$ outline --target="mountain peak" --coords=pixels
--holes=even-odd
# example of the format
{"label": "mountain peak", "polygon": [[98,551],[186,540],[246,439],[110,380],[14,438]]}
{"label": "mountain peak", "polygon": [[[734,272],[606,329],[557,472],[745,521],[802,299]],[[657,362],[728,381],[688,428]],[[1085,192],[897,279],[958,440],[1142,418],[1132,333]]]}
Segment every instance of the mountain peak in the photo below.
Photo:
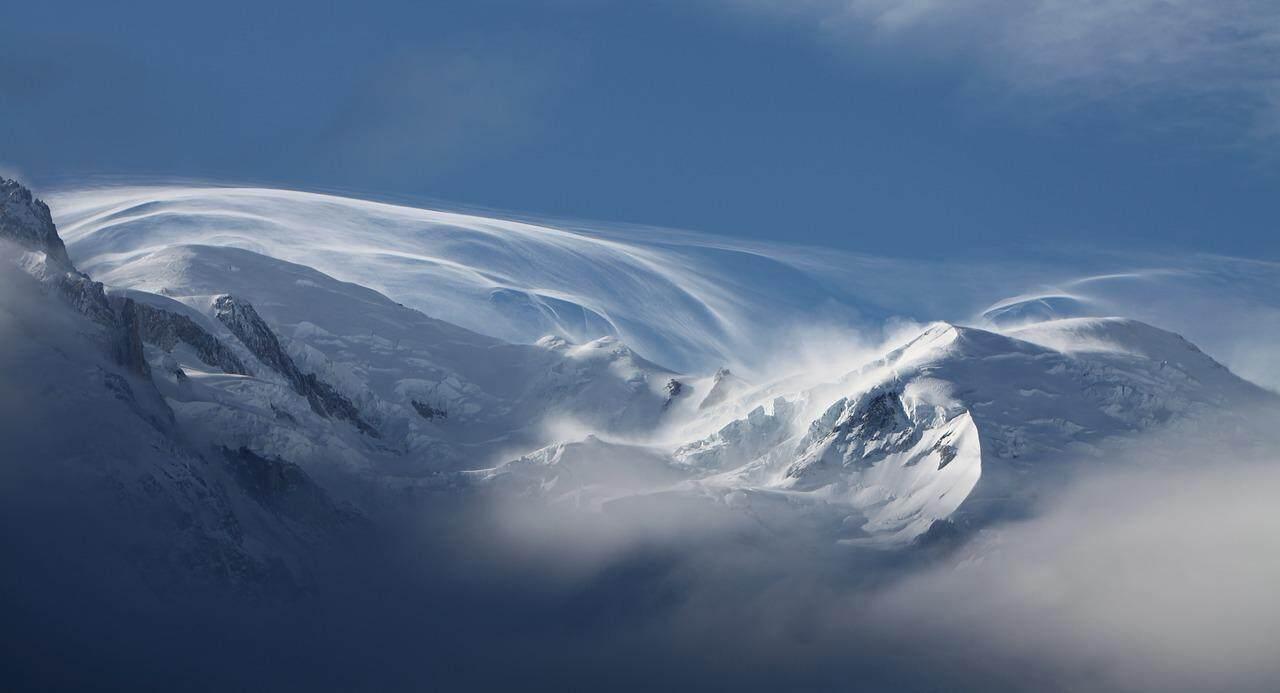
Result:
{"label": "mountain peak", "polygon": [[32,194],[30,190],[15,180],[0,177],[0,239],[12,240],[25,248],[43,253],[52,261],[70,271],[75,269],[58,234],[47,205]]}

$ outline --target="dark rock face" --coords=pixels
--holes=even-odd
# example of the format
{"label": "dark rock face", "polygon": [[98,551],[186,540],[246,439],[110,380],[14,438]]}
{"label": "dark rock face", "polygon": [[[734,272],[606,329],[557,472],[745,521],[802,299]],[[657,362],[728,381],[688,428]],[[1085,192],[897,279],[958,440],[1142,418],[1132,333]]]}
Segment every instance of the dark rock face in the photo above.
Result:
{"label": "dark rock face", "polygon": [[53,221],[48,206],[17,181],[0,178],[0,239],[10,241],[27,250],[44,253],[47,259],[41,280],[45,286],[80,313],[104,328],[106,345],[116,362],[136,374],[147,377],[150,371],[143,354],[136,303],[129,299],[113,302],[106,294],[102,284],[79,272],[70,259]]}
{"label": "dark rock face", "polygon": [[904,409],[900,398],[896,392],[884,391],[875,394],[863,401],[838,423],[834,431],[837,435],[849,439],[872,440],[882,439],[890,435],[910,428],[912,424]]}
{"label": "dark rock face", "polygon": [[109,327],[117,323],[117,317],[107,297],[102,284],[74,271],[68,271],[49,280],[62,298],[78,312],[103,326]]}
{"label": "dark rock face", "polygon": [[0,237],[11,240],[26,248],[45,253],[51,261],[69,271],[74,271],[74,267],[52,220],[50,210],[44,202],[35,198],[29,190],[16,181],[0,177]]}
{"label": "dark rock face", "polygon": [[448,415],[446,410],[442,408],[437,408],[417,400],[412,400],[411,403],[414,408],[421,417],[429,421],[437,419],[447,419]]}
{"label": "dark rock face", "polygon": [[338,506],[318,484],[298,465],[281,459],[264,457],[242,446],[239,450],[222,449],[238,486],[259,504],[273,514],[286,517],[313,531],[331,530],[357,520],[359,516],[354,510]]}
{"label": "dark rock face", "polygon": [[[867,468],[888,455],[909,449],[918,442],[924,431],[909,418],[898,391],[891,389],[876,389],[855,401],[842,399],[832,405],[822,417],[811,424],[810,429],[798,448],[798,453],[817,448],[818,454],[797,462],[787,469],[787,477],[802,479],[819,473],[823,469],[847,468],[852,467]],[[947,452],[939,450],[945,460]]]}
{"label": "dark rock face", "polygon": [[361,418],[359,411],[354,404],[335,389],[313,374],[301,372],[292,358],[284,349],[272,330],[251,305],[230,295],[224,295],[217,298],[214,303],[215,315],[258,359],[278,373],[285,377],[295,391],[306,398],[312,410],[318,415],[328,418],[336,417],[350,422],[363,433],[372,437],[379,437],[379,432]]}
{"label": "dark rock face", "polygon": [[667,396],[662,409],[668,408],[676,398],[680,397],[685,390],[684,384],[678,380],[674,379],[670,379],[664,388]]}
{"label": "dark rock face", "polygon": [[224,344],[189,317],[142,303],[135,303],[134,308],[142,338],[145,342],[169,351],[180,341],[194,348],[199,358],[208,365],[219,368],[225,373],[241,375],[252,375],[237,356]]}
{"label": "dark rock face", "polygon": [[118,310],[119,319],[115,337],[113,341],[113,348],[116,361],[133,372],[146,376],[150,376],[150,369],[145,357],[143,343],[143,338],[140,332],[138,304],[131,299],[126,298],[122,301]]}
{"label": "dark rock face", "polygon": [[105,329],[107,346],[115,362],[142,376],[149,376],[150,370],[143,353],[143,338],[139,331],[138,304],[131,299],[113,300],[107,296],[102,284],[72,270],[48,280],[60,296],[77,311]]}
{"label": "dark rock face", "polygon": [[131,299],[113,300],[106,295],[103,285],[78,272],[72,267],[66,271],[46,279],[60,297],[77,311],[105,329],[109,349],[115,361],[138,375],[149,376],[150,370],[143,353],[143,341],[139,329],[138,305]]}
{"label": "dark rock face", "polygon": [[834,448],[840,452],[846,465],[869,466],[889,454],[908,449],[918,441],[922,432],[909,417],[898,392],[890,389],[871,393],[863,399],[839,421],[833,431],[836,441]]}
{"label": "dark rock face", "polygon": [[965,527],[953,520],[935,520],[925,532],[917,536],[912,542],[913,547],[920,550],[945,553],[959,547],[969,535]]}
{"label": "dark rock face", "polygon": [[217,298],[214,303],[215,315],[258,359],[273,370],[285,376],[299,393],[303,395],[303,378],[292,359],[283,349],[274,333],[251,305],[230,295],[224,295]]}
{"label": "dark rock face", "polygon": [[939,456],[938,471],[944,468],[954,460],[958,453],[957,449],[954,445],[947,444],[940,440],[934,447],[933,451],[937,452]]}
{"label": "dark rock face", "polygon": [[305,389],[304,393],[312,407],[324,416],[331,416],[346,420],[353,424],[360,432],[374,438],[380,437],[379,432],[372,426],[363,420],[357,407],[349,400],[331,386],[320,380],[313,374],[305,374],[303,377]]}
{"label": "dark rock face", "polygon": [[700,411],[720,404],[736,393],[743,389],[744,383],[730,372],[728,368],[719,368],[714,375],[712,386],[699,406]]}

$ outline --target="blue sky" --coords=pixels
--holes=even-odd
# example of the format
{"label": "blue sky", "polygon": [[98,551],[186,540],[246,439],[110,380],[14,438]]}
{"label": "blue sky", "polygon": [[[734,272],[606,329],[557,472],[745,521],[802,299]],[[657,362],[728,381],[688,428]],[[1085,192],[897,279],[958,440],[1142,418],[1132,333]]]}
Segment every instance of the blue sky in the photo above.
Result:
{"label": "blue sky", "polygon": [[99,176],[200,179],[346,192],[396,201],[675,227],[895,255],[999,254],[1029,246],[1206,251],[1280,260],[1280,136],[1280,4],[1247,0],[1052,0],[945,2],[934,0],[747,0],[337,3],[167,3],[29,2],[6,9],[0,42],[0,169],[49,188]]}

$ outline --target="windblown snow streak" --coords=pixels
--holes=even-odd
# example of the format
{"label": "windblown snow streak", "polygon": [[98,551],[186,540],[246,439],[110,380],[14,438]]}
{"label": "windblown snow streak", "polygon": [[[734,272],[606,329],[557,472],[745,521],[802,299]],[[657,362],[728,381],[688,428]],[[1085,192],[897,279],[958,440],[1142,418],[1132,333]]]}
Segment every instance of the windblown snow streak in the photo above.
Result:
{"label": "windblown snow streak", "polygon": [[[433,317],[506,340],[529,343],[549,333],[580,341],[615,335],[652,357],[684,370],[752,360],[776,345],[769,337],[784,316],[798,325],[803,319],[830,318],[846,322],[859,316],[856,307],[831,305],[819,280],[751,248],[707,247],[634,238],[625,240],[542,225],[282,190],[201,187],[189,188],[153,187],[68,192],[53,198],[62,232],[84,269],[106,279],[125,278],[152,253],[182,245],[209,245],[240,248],[314,268],[338,279],[371,287]],[[157,276],[145,288],[159,292],[163,279]]]}
{"label": "windblown snow streak", "polygon": [[[727,365],[748,374],[771,373],[778,354],[829,359],[825,341],[847,343],[855,334],[873,332],[890,316],[969,323],[990,307],[1002,324],[1016,321],[1019,312],[1000,309],[1019,300],[1040,301],[1059,317],[1121,315],[1177,330],[1247,377],[1280,391],[1280,371],[1266,355],[1280,336],[1280,264],[1212,256],[1125,256],[1058,251],[1029,258],[1012,248],[1007,254],[935,259],[873,257],[848,252],[745,241],[686,232],[594,224],[529,223],[277,189],[156,185],[69,189],[50,196],[53,212],[73,257],[97,279],[159,291],[164,288],[162,268],[148,265],[149,254],[185,244],[237,247],[315,268],[337,279],[367,286],[432,317],[509,341],[528,343],[554,333],[578,342],[615,335],[655,361],[683,371],[708,371]],[[885,229],[867,229],[851,218],[850,233],[884,233]]]}

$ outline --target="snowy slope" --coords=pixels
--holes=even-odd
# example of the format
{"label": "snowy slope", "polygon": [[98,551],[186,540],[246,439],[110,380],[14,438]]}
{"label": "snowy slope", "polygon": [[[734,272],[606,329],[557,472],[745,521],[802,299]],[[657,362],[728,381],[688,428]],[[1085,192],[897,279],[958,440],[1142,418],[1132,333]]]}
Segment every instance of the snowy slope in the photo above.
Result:
{"label": "snowy slope", "polygon": [[786,264],[747,249],[669,243],[639,234],[626,240],[547,226],[293,191],[245,188],[149,187],[74,191],[51,197],[61,231],[76,262],[93,275],[105,275],[142,254],[173,246],[195,244],[238,248],[311,267],[340,280],[358,283],[441,320],[508,341],[530,343],[551,333],[579,342],[615,335],[648,357],[680,370],[709,370],[762,354],[777,345],[769,340],[783,316],[805,317],[829,312],[848,319],[855,309],[833,305],[822,283]]}
{"label": "snowy slope", "polygon": [[[746,508],[766,523],[785,497],[789,522],[798,506],[810,514],[837,516],[835,538],[856,542],[897,543],[917,538],[937,522],[962,517],[974,521],[1017,511],[1020,502],[1048,488],[1062,473],[1053,466],[1072,457],[1100,456],[1107,445],[1144,431],[1186,425],[1242,406],[1275,405],[1274,396],[1232,374],[1179,336],[1135,321],[1108,318],[1052,320],[1003,334],[945,323],[931,326],[909,342],[835,381],[787,394],[768,386],[745,394],[739,407],[750,412],[706,436],[666,449],[668,472],[680,472],[677,480],[629,487],[634,494],[684,493]],[[583,502],[583,494],[595,493],[598,499],[617,499],[629,485],[614,473],[605,487],[598,477],[569,489],[597,442],[588,440],[568,448],[556,447],[492,471],[492,478],[535,476],[549,496]],[[651,461],[652,449],[635,448],[629,453]],[[607,455],[615,461],[625,455],[613,450]]]}
{"label": "snowy slope", "polygon": [[554,440],[551,424],[591,427],[617,434],[647,432],[657,427],[685,388],[671,372],[645,360],[612,337],[579,344],[552,337],[533,345],[512,345],[428,317],[364,287],[340,282],[312,269],[231,247],[171,246],[138,256],[101,275],[113,285],[108,291],[70,264],[47,212],[27,194],[3,217],[5,238],[23,244],[13,250],[16,264],[103,325],[103,348],[124,365],[146,376],[184,436],[213,448],[244,449],[297,464],[314,473],[358,472],[367,476],[422,475],[442,469],[475,468],[506,452],[534,449]]}
{"label": "snowy slope", "polygon": [[[617,434],[645,432],[657,427],[666,412],[673,373],[642,358],[610,336],[578,346],[558,337],[530,345],[509,344],[426,316],[366,288],[336,280],[315,270],[236,248],[205,246],[171,246],[133,258],[99,275],[113,286],[128,287],[137,302],[161,306],[175,304],[236,351],[253,373],[239,374],[213,369],[182,349],[166,348],[151,359],[174,365],[157,369],[171,382],[175,410],[217,443],[233,447],[244,445],[292,460],[321,458],[350,467],[377,466],[382,473],[420,474],[434,469],[478,467],[500,451],[532,448],[551,442],[546,425],[559,418]],[[236,330],[228,315],[237,301],[261,323]],[[247,337],[246,332],[262,331],[266,343]],[[173,380],[174,366],[183,370],[182,383]]]}
{"label": "snowy slope", "polygon": [[1073,272],[1052,283],[1035,282],[1033,290],[1020,289],[1018,294],[994,302],[966,319],[976,324],[1007,328],[1053,318],[1123,316],[1163,327],[1183,335],[1246,378],[1280,392],[1280,371],[1274,358],[1274,345],[1280,341],[1280,263],[1216,256],[1158,257],[1134,258],[1112,272],[1082,274]]}

